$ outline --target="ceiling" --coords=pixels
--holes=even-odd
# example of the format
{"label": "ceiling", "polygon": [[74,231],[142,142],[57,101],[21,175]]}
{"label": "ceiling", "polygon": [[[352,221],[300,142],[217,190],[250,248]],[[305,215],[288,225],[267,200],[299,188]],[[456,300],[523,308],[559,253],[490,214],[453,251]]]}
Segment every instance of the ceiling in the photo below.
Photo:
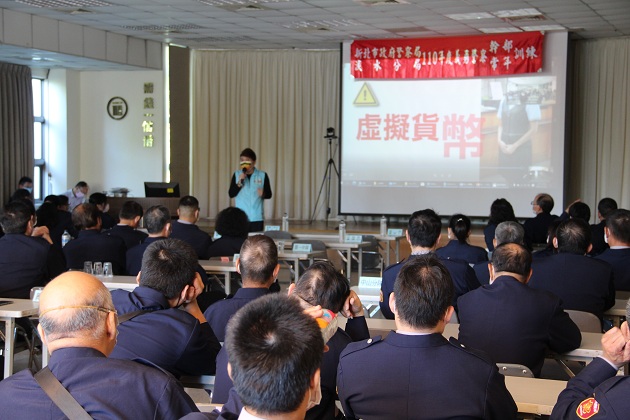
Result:
{"label": "ceiling", "polygon": [[[82,25],[121,34],[199,49],[338,49],[341,41],[357,39],[408,38],[471,35],[486,33],[540,30],[569,30],[574,38],[583,39],[613,37],[630,35],[630,0],[624,0],[0,0],[0,7]],[[34,54],[31,50],[0,46],[0,60],[6,59],[7,53]],[[81,68],[87,59],[75,59],[76,63],[70,60],[69,67]]]}

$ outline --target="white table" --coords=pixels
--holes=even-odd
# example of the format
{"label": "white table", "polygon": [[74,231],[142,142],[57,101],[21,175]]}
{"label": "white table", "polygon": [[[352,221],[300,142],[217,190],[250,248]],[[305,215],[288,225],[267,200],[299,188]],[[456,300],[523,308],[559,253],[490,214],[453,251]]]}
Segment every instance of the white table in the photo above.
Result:
{"label": "white table", "polygon": [[327,248],[337,250],[346,261],[346,277],[350,279],[352,268],[352,251],[358,251],[358,277],[362,276],[363,264],[363,249],[371,245],[369,242],[351,243],[353,242],[339,242],[339,235],[323,234],[291,234],[295,239],[318,240],[323,241]]}
{"label": "white table", "polygon": [[[29,299],[21,299],[3,298],[2,301],[11,301],[12,303],[6,305],[0,306],[0,322],[4,322],[5,343],[4,344],[4,378],[10,376],[13,372],[14,344],[14,338],[15,320],[21,317],[38,316],[38,303],[34,302]],[[43,347],[42,354],[47,353],[47,349]]]}
{"label": "white table", "polygon": [[207,272],[211,274],[221,274],[225,276],[225,293],[229,295],[231,292],[231,273],[237,272],[236,267],[235,261],[206,260],[199,260],[199,263],[203,269]]}
{"label": "white table", "polygon": [[506,376],[505,383],[507,388],[517,405],[518,413],[528,413],[540,415],[550,415],[557,400],[558,395],[566,388],[566,381]]}
{"label": "white table", "polygon": [[136,276],[126,276],[114,275],[116,276],[110,277],[97,276],[98,279],[102,281],[105,286],[110,290],[123,289],[123,290],[132,291],[137,287],[138,287],[137,278]]}
{"label": "white table", "polygon": [[[395,254],[395,259],[394,263],[400,262],[400,241],[407,238],[403,235],[395,236],[384,235],[369,233],[362,233],[362,235],[371,235],[375,237],[379,242],[386,242],[385,253],[384,258],[386,267],[392,264],[390,261],[390,250],[393,249]],[[392,241],[394,245],[392,249]]]}
{"label": "white table", "polygon": [[278,259],[282,261],[289,261],[293,263],[295,278],[295,280],[299,279],[300,274],[299,271],[299,266],[300,260],[309,260],[309,265],[313,264],[315,258],[326,258],[326,251],[298,252],[294,252],[291,250],[285,250],[278,253]]}

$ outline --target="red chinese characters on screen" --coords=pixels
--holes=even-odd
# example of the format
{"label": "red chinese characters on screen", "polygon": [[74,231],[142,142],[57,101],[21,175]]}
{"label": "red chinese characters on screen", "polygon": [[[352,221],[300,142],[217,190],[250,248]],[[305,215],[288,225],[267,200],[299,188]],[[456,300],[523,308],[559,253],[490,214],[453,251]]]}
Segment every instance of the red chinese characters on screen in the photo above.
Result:
{"label": "red chinese characters on screen", "polygon": [[387,114],[383,117],[379,114],[366,114],[358,120],[358,127],[356,139],[360,141],[411,142],[433,141],[432,142],[442,141],[444,145],[443,153],[444,157],[456,156],[460,159],[480,157],[482,152],[481,137],[481,128],[483,119],[473,114],[466,115],[456,114],[443,115],[423,113],[411,116],[406,114]]}

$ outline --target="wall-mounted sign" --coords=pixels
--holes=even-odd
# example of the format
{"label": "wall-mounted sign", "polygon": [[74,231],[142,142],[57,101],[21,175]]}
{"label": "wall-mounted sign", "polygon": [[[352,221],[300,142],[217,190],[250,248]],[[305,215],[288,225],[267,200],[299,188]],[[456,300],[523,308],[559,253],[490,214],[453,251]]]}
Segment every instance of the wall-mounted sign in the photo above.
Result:
{"label": "wall-mounted sign", "polygon": [[124,118],[127,114],[128,110],[128,106],[126,101],[121,97],[114,97],[109,100],[107,107],[107,112],[110,117],[115,120],[120,120]]}

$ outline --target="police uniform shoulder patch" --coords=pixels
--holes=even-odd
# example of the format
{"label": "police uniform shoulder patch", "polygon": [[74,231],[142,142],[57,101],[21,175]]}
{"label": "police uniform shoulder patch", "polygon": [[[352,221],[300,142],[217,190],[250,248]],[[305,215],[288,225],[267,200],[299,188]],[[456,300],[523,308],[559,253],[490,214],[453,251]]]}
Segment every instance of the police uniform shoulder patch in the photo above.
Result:
{"label": "police uniform shoulder patch", "polygon": [[595,415],[599,412],[600,406],[594,397],[589,397],[581,402],[578,406],[576,410],[576,414],[579,418],[584,420],[589,419]]}

